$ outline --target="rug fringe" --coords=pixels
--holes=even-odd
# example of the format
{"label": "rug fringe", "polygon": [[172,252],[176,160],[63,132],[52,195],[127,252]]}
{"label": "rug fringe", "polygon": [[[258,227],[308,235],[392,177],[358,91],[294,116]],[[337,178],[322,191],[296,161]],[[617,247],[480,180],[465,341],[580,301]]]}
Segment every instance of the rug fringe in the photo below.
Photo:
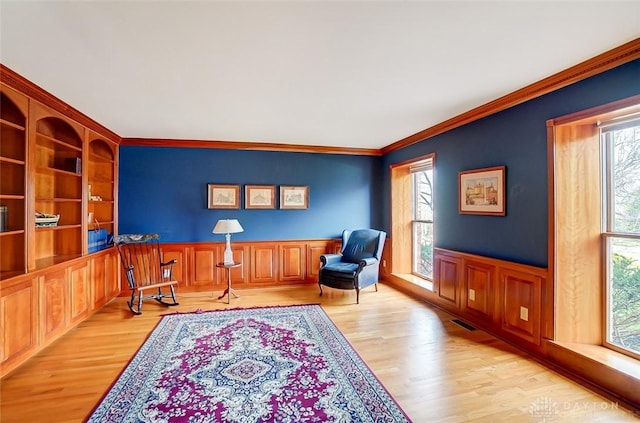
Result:
{"label": "rug fringe", "polygon": [[252,306],[250,307],[239,307],[216,309],[205,310],[198,308],[193,311],[178,311],[167,313],[160,314],[161,317],[173,315],[195,314],[199,314],[213,312],[231,311],[238,310],[264,309],[269,308],[286,308],[290,307],[311,306],[321,306],[321,303],[305,303],[301,304],[279,305]]}

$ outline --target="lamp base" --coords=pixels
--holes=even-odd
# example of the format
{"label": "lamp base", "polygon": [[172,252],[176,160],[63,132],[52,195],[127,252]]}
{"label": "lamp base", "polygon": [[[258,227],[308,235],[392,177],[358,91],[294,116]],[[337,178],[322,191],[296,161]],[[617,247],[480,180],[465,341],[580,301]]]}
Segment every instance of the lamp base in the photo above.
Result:
{"label": "lamp base", "polygon": [[223,263],[226,265],[230,265],[234,264],[233,255],[230,244],[230,234],[225,234],[226,240],[226,248],[224,252],[224,256]]}

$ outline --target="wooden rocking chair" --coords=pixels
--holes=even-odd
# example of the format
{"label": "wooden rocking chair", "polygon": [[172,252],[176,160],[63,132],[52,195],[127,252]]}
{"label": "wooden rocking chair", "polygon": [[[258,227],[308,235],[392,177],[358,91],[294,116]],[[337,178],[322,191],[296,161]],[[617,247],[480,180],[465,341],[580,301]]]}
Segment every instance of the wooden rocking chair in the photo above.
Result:
{"label": "wooden rocking chair", "polygon": [[[179,282],[173,278],[173,267],[176,262],[175,258],[167,262],[162,262],[162,253],[159,246],[159,234],[154,233],[146,234],[126,234],[114,236],[114,242],[119,252],[131,292],[131,298],[127,303],[131,311],[137,315],[142,314],[142,304],[144,299],[153,299],[166,306],[173,306],[178,305],[175,294],[174,286]],[[157,290],[157,293],[145,294],[145,290]],[[162,299],[169,296],[172,298],[172,302],[166,302]],[[169,287],[170,293],[162,293],[165,287]]]}

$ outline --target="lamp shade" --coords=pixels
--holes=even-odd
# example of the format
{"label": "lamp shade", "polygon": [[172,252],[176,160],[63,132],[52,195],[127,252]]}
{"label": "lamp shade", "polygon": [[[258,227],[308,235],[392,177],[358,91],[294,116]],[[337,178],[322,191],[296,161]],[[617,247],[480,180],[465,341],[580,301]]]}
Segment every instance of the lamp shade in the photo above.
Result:
{"label": "lamp shade", "polygon": [[219,234],[227,234],[243,232],[243,229],[237,219],[220,219],[218,221],[213,229],[212,233]]}

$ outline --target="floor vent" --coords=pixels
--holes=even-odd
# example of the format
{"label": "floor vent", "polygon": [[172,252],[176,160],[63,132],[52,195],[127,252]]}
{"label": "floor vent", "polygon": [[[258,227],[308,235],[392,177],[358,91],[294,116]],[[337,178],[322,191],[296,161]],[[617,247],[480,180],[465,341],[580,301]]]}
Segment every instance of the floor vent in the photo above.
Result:
{"label": "floor vent", "polygon": [[453,319],[452,322],[470,331],[472,331],[476,330],[476,328],[461,320],[457,319]]}

